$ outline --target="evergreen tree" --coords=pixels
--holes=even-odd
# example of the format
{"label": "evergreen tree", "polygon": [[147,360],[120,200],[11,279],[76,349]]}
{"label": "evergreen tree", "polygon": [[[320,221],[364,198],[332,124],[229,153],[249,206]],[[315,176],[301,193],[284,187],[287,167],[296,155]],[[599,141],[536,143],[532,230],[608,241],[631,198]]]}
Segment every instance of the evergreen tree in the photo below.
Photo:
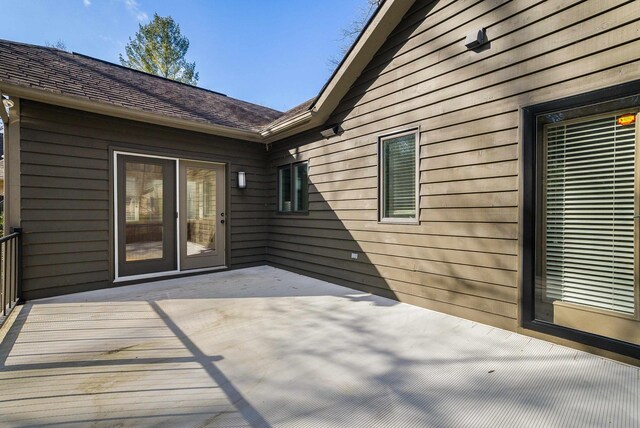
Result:
{"label": "evergreen tree", "polygon": [[121,64],[128,67],[181,82],[196,85],[200,76],[195,70],[195,62],[187,62],[185,56],[189,47],[189,40],[181,34],[179,25],[170,17],[161,17],[154,13],[153,20],[145,25],[140,24],[134,38],[130,38],[125,48],[126,58],[121,53],[120,58]]}

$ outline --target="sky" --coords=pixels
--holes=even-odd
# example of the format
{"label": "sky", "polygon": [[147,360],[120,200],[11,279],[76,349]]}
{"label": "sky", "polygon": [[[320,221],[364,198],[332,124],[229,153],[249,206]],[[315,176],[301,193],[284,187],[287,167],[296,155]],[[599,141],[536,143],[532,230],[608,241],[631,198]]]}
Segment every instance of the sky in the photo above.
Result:
{"label": "sky", "polygon": [[198,86],[224,93],[229,96],[284,111],[295,106],[316,95],[331,74],[330,58],[340,58],[341,34],[367,7],[366,0],[17,0],[0,0],[0,38],[32,44],[42,45],[62,40],[68,50],[119,64],[119,54],[124,54],[125,45],[138,29],[139,24],[147,24],[155,12],[162,16],[171,16],[180,26],[181,32],[191,41],[186,60],[195,62],[200,79]]}

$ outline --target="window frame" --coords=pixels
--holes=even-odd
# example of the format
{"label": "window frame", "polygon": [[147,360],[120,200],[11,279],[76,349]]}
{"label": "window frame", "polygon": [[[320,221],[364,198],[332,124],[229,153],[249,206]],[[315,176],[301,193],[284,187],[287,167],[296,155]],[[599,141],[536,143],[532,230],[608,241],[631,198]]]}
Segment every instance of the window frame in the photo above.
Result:
{"label": "window frame", "polygon": [[[379,136],[377,140],[378,164],[377,172],[378,176],[378,223],[391,224],[416,225],[420,224],[420,127],[410,127],[412,128],[399,130]],[[415,212],[413,217],[387,217],[385,210],[385,192],[384,169],[385,165],[384,158],[384,143],[386,141],[406,136],[413,135],[415,147],[415,179],[414,184],[415,206]]]}
{"label": "window frame", "polygon": [[[302,160],[278,166],[276,172],[277,176],[276,185],[277,183],[276,208],[277,213],[283,215],[305,215],[309,213],[309,202],[308,198],[309,192],[308,193],[309,183],[309,164],[308,160]],[[295,170],[297,165],[306,165],[306,186],[303,188],[307,196],[306,201],[306,205],[303,210],[296,210],[294,204],[296,198],[295,179]],[[289,194],[291,202],[291,210],[281,210],[281,176],[280,171],[284,169],[289,169],[291,187],[290,185]]]}
{"label": "window frame", "polygon": [[613,112],[619,109],[637,107],[640,94],[640,80],[624,84],[530,106],[521,107],[520,112],[521,121],[520,208],[520,273],[519,278],[521,286],[520,309],[520,324],[523,328],[577,342],[621,354],[638,358],[640,354],[640,346],[635,344],[542,320],[536,317],[535,305],[536,301],[536,269],[538,254],[536,229],[540,223],[540,194],[543,187],[542,179],[540,151],[543,147],[543,125],[537,120],[541,116],[566,113],[580,109],[589,110],[582,116],[593,115],[604,112]]}

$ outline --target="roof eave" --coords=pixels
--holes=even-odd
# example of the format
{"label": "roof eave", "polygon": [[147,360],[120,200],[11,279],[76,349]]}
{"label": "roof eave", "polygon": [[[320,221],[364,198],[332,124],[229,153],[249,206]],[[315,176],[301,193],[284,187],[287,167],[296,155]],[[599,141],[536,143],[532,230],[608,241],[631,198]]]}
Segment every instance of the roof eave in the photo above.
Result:
{"label": "roof eave", "polygon": [[73,96],[60,94],[32,88],[9,84],[5,82],[0,82],[0,91],[7,95],[79,110],[147,123],[209,134],[255,142],[264,143],[263,137],[256,131],[244,130],[220,125],[170,117],[158,114],[105,103],[104,102],[88,100]]}
{"label": "roof eave", "polygon": [[386,0],[368,23],[366,27],[321,91],[316,99],[309,108],[309,120],[292,122],[297,116],[284,123],[289,126],[276,128],[269,135],[269,142],[273,142],[291,135],[308,130],[314,127],[322,125],[327,120],[351,87],[394,29],[395,29],[414,2],[413,0]]}
{"label": "roof eave", "polygon": [[309,110],[305,110],[283,122],[278,123],[274,126],[270,126],[260,132],[261,137],[265,139],[269,139],[274,136],[282,133],[286,131],[304,124],[312,120],[313,116],[313,112]]}
{"label": "roof eave", "polygon": [[413,4],[414,0],[386,0],[370,20],[366,27],[309,108],[287,120],[257,131],[243,129],[173,117],[115,105],[100,101],[90,100],[70,95],[66,95],[29,87],[0,82],[0,89],[7,95],[105,115],[225,137],[260,143],[271,143],[324,124],[390,34]]}
{"label": "roof eave", "polygon": [[341,65],[320,93],[316,101],[311,108],[320,117],[327,119],[380,48],[391,33],[395,29],[414,2],[406,0],[386,0],[364,31]]}

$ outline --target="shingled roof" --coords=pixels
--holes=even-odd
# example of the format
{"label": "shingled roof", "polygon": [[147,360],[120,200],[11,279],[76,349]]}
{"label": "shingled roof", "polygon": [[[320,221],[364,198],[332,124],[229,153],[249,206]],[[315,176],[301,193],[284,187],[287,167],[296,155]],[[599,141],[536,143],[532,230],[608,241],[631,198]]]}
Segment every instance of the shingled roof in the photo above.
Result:
{"label": "shingled roof", "polygon": [[161,115],[173,118],[224,126],[246,131],[258,131],[275,120],[283,116],[283,112],[228,97],[222,94],[138,71],[76,53],[68,52],[53,48],[32,45],[0,39],[0,83],[35,89],[52,93]]}
{"label": "shingled roof", "polygon": [[284,113],[265,107],[231,98],[219,93],[169,80],[82,55],[51,48],[25,44],[0,39],[0,91],[17,98],[30,99],[71,108],[167,126],[268,144],[298,133],[324,125],[341,100],[413,4],[414,0],[384,0],[378,7],[342,61],[315,99],[303,103]]}
{"label": "shingled roof", "polygon": [[275,126],[288,120],[305,111],[310,109],[317,97],[314,97],[290,109],[285,112],[278,118],[269,124],[270,128],[271,127]]}

